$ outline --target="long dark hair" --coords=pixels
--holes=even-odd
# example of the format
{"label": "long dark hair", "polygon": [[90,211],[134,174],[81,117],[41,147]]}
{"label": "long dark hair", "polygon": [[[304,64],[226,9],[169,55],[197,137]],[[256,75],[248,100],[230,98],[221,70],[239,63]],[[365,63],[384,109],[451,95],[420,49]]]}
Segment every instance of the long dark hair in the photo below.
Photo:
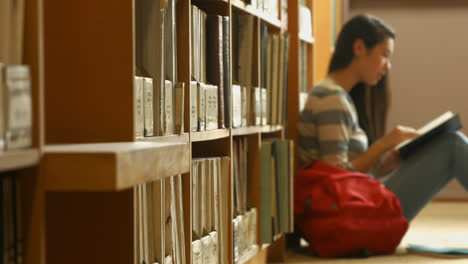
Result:
{"label": "long dark hair", "polygon": [[[370,15],[358,15],[349,20],[343,27],[336,41],[335,50],[330,62],[329,69],[329,73],[344,69],[351,63],[354,57],[353,46],[354,42],[358,39],[362,39],[368,51],[372,49],[378,44],[384,41],[388,38],[395,38],[395,34],[393,30],[379,19]],[[388,79],[385,75],[373,88],[361,83],[356,84],[350,91],[350,95],[355,104],[361,128],[365,131],[369,139],[370,144],[384,135],[390,101],[390,96],[388,86]]]}

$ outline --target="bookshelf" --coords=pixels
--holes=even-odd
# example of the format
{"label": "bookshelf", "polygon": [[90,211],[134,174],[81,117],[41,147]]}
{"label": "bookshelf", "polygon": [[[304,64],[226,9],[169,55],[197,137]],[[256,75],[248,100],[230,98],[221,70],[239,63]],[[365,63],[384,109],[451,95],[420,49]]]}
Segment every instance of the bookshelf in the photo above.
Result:
{"label": "bookshelf", "polygon": [[[248,141],[250,191],[257,209],[261,208],[260,197],[255,197],[260,185],[260,151],[262,140],[274,138],[294,138],[297,115],[290,107],[298,105],[298,79],[297,70],[299,41],[305,42],[311,51],[307,58],[310,74],[315,67],[313,55],[320,40],[317,34],[314,39],[298,39],[298,1],[288,0],[288,16],[281,15],[281,1],[278,1],[279,17],[246,5],[241,0],[178,0],[176,7],[177,35],[177,81],[185,83],[183,134],[152,137],[137,137],[135,131],[134,77],[136,73],[136,56],[134,0],[99,1],[83,0],[60,1],[56,0],[26,0],[24,61],[31,65],[33,85],[33,149],[0,154],[0,171],[14,171],[24,182],[24,195],[25,263],[137,263],[136,185],[168,178],[177,174],[182,174],[185,244],[185,263],[191,264],[192,220],[192,159],[217,156],[233,157],[233,140],[238,137],[246,137]],[[252,16],[254,21],[252,75],[252,86],[260,86],[263,69],[261,63],[261,26],[265,25],[270,34],[290,33],[287,109],[286,122],[193,132],[190,128],[190,84],[193,72],[190,61],[193,53],[191,40],[191,3],[210,14],[215,14],[231,18],[237,14]],[[284,259],[284,238],[279,234],[272,245],[259,243],[244,254],[237,263],[265,263],[269,257],[278,260]],[[229,218],[233,219],[233,170],[231,162],[229,173]],[[233,263],[233,227],[228,223],[228,263]],[[261,227],[258,220],[256,234],[260,234]],[[226,89],[232,94],[233,81]],[[230,40],[230,58],[234,57]],[[308,1],[311,6],[319,1]],[[233,35],[231,22],[229,35]],[[314,18],[317,11],[314,6]],[[231,58],[231,76],[233,67]]]}

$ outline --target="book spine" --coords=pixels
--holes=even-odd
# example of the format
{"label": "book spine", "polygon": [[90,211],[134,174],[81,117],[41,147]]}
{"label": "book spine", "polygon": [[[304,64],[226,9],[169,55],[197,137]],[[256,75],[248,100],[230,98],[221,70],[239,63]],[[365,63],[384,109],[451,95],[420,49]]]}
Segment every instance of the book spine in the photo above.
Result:
{"label": "book spine", "polygon": [[134,89],[135,119],[135,136],[138,137],[143,137],[144,135],[144,105],[143,100],[144,96],[143,87],[144,86],[143,81],[143,77],[135,76],[134,79]]}
{"label": "book spine", "polygon": [[24,65],[10,65],[6,67],[6,80],[7,98],[6,102],[7,106],[6,142],[6,149],[13,149],[30,147],[32,144],[32,109],[31,86],[30,71],[28,66]]}
{"label": "book spine", "polygon": [[196,81],[192,81],[191,83],[190,81],[190,131],[197,131],[198,127],[198,86]]}
{"label": "book spine", "polygon": [[223,83],[224,115],[224,123],[226,128],[231,128],[231,67],[230,33],[230,18],[225,16],[223,19],[223,72],[224,74],[223,79],[224,85]]}

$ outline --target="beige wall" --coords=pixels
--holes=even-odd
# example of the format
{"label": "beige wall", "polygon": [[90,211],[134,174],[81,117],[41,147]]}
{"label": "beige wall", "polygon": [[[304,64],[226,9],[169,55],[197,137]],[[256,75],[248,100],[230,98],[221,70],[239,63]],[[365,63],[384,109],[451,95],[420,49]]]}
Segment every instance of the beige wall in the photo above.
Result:
{"label": "beige wall", "polygon": [[[395,50],[392,60],[392,68],[390,77],[392,93],[392,108],[390,112],[388,127],[392,128],[398,124],[419,127],[427,121],[447,110],[459,112],[465,127],[462,131],[468,135],[468,1],[452,0],[437,1],[407,0],[350,0],[350,15],[368,13],[378,16],[395,29],[397,35],[395,45]],[[468,194],[454,181],[440,194],[439,198],[457,198],[464,197],[468,198]]]}

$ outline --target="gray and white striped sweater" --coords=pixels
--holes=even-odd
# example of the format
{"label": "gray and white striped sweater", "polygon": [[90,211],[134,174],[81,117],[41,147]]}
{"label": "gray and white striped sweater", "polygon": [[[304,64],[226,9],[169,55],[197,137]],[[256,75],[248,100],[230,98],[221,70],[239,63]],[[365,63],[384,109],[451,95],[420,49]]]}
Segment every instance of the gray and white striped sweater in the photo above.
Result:
{"label": "gray and white striped sweater", "polygon": [[298,151],[301,166],[312,159],[317,159],[332,164],[349,169],[353,169],[350,162],[366,151],[368,146],[368,140],[366,135],[359,125],[357,113],[354,103],[348,93],[340,86],[331,79],[326,78],[312,88],[309,93],[306,105],[299,118],[298,128],[299,142]]}

